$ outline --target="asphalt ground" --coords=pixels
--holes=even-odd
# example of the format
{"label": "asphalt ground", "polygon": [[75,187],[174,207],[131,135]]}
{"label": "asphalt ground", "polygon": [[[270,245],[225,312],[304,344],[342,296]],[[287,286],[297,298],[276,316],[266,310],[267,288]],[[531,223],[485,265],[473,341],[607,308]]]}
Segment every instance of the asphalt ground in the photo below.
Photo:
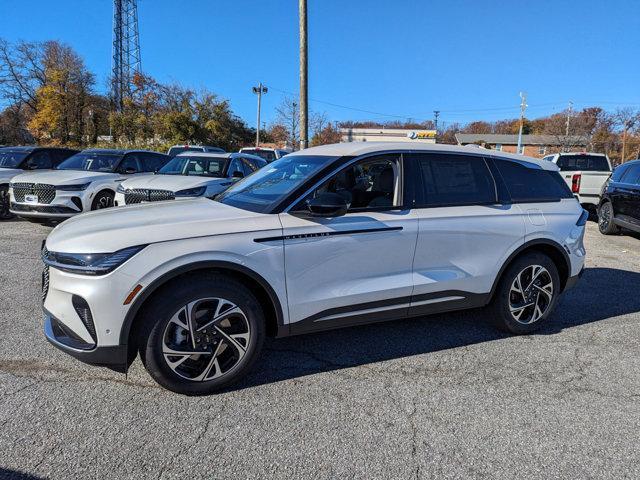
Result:
{"label": "asphalt ground", "polygon": [[587,229],[588,266],[579,285],[563,297],[550,323],[536,335],[515,337],[496,332],[485,321],[481,310],[386,323],[273,341],[269,341],[255,371],[234,389],[215,396],[194,398],[177,395],[157,387],[137,359],[127,376],[82,364],[49,345],[42,335],[39,244],[51,229],[19,221],[0,223],[0,478],[363,478],[640,478],[640,236],[603,237],[592,222]]}

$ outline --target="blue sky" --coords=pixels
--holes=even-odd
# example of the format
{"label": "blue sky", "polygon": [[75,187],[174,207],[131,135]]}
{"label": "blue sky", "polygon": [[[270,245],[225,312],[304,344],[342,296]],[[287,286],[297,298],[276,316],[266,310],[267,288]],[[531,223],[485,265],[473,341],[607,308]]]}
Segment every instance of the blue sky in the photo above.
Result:
{"label": "blue sky", "polygon": [[[492,120],[518,116],[519,90],[527,91],[530,118],[562,110],[570,99],[579,107],[595,104],[611,109],[626,105],[640,107],[640,4],[634,0],[536,0],[452,0],[448,1],[392,0],[309,0],[309,92],[311,109],[326,112],[331,120],[364,119],[383,120],[432,118],[432,110],[440,109],[442,122],[464,122],[476,119]],[[263,100],[263,120],[271,121],[284,92],[298,93],[298,21],[296,0],[138,0],[143,69],[162,82],[176,81],[188,87],[205,87],[230,100],[233,110],[253,126],[256,101],[250,87],[260,81],[272,88]],[[9,41],[58,39],[69,44],[84,57],[89,68],[98,75],[98,88],[104,91],[111,61],[112,2],[108,0],[0,0],[1,36]]]}

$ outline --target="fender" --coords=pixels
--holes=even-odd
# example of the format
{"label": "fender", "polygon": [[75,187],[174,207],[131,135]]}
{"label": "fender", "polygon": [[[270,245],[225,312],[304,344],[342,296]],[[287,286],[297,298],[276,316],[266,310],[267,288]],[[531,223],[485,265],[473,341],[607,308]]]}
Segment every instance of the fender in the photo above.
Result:
{"label": "fender", "polygon": [[553,248],[561,253],[565,261],[566,267],[570,276],[571,268],[571,264],[569,256],[561,244],[551,239],[541,238],[527,241],[511,253],[500,269],[494,281],[489,298],[493,298],[499,282],[505,270],[514,259],[516,257],[525,250],[533,246],[541,245],[553,247]]}
{"label": "fender", "polygon": [[212,261],[202,261],[185,264],[160,276],[147,286],[136,299],[127,312],[121,330],[119,340],[120,345],[127,345],[129,338],[131,327],[136,316],[139,310],[149,296],[153,294],[159,287],[171,279],[188,272],[200,269],[213,268],[217,268],[230,270],[247,275],[262,286],[268,294],[269,298],[273,305],[276,313],[277,331],[277,337],[288,335],[288,326],[284,325],[281,303],[274,290],[264,278],[252,270],[244,266],[232,262],[211,260]]}

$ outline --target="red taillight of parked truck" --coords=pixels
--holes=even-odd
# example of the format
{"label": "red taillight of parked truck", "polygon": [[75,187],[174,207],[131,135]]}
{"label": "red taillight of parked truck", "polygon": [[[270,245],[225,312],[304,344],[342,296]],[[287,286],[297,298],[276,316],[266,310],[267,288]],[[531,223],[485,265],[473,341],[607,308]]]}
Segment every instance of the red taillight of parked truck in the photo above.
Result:
{"label": "red taillight of parked truck", "polygon": [[571,187],[572,193],[579,193],[580,189],[581,179],[581,174],[574,174],[572,177],[572,185]]}

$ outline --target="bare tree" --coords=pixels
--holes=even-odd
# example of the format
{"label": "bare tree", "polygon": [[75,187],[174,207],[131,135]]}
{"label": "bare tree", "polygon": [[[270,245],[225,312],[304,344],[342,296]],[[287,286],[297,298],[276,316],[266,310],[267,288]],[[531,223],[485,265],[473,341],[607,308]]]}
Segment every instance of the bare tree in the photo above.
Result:
{"label": "bare tree", "polygon": [[292,97],[285,97],[281,103],[276,109],[276,123],[285,126],[288,132],[288,137],[287,141],[296,149],[299,145],[300,141],[299,118],[299,105]]}

